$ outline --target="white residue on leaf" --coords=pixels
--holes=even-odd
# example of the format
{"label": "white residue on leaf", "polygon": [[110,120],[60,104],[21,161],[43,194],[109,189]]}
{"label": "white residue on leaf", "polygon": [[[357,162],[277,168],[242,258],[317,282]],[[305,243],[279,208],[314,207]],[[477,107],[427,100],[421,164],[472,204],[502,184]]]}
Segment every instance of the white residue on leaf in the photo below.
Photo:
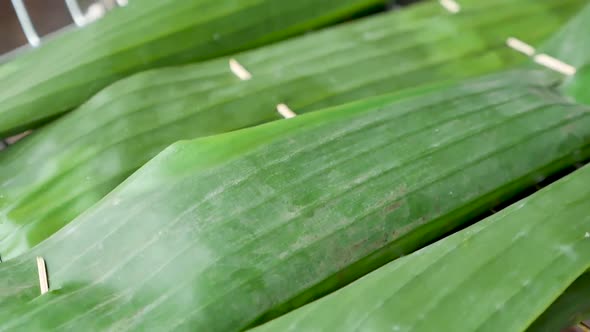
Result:
{"label": "white residue on leaf", "polygon": [[381,39],[385,37],[387,33],[386,31],[366,31],[368,32],[364,32],[362,35],[363,40],[368,41],[374,40]]}
{"label": "white residue on leaf", "polygon": [[529,232],[523,230],[519,231],[514,237],[513,240],[517,240],[525,237],[529,234],[527,233]]}
{"label": "white residue on leaf", "polygon": [[577,260],[578,256],[574,249],[573,245],[563,244],[558,246],[557,245],[557,249],[565,256],[571,259],[572,260]]}

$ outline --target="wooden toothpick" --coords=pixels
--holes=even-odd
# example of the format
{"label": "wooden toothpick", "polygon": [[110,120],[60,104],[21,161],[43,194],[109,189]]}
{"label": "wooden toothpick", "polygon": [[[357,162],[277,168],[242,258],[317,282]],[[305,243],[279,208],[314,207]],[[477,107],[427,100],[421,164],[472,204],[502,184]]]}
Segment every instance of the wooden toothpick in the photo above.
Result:
{"label": "wooden toothpick", "polygon": [[440,0],[439,3],[448,11],[454,14],[460,12],[461,8],[459,4],[454,0]]}
{"label": "wooden toothpick", "polygon": [[285,104],[282,103],[277,105],[277,110],[283,117],[287,119],[295,117],[297,114],[290,109],[286,104]]}
{"label": "wooden toothpick", "polygon": [[45,260],[41,257],[38,256],[36,259],[39,278],[40,290],[42,295],[48,292],[49,289],[47,272],[46,267]]}
{"label": "wooden toothpick", "polygon": [[252,77],[251,73],[247,70],[236,60],[232,58],[229,61],[230,70],[241,80],[250,80]]}

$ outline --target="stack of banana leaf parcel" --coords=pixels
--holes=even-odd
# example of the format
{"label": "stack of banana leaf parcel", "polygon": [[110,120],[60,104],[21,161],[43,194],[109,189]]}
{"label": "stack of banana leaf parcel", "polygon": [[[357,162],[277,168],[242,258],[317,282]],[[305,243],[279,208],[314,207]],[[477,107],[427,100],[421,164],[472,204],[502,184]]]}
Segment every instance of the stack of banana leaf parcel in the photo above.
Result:
{"label": "stack of banana leaf parcel", "polygon": [[0,151],[0,331],[557,331],[576,325],[583,330],[590,315],[590,184],[590,94],[590,2],[585,0],[422,0],[403,7],[384,0],[281,1],[277,0],[136,0],[87,26],[63,33],[39,47],[0,65],[0,137],[31,133]]}

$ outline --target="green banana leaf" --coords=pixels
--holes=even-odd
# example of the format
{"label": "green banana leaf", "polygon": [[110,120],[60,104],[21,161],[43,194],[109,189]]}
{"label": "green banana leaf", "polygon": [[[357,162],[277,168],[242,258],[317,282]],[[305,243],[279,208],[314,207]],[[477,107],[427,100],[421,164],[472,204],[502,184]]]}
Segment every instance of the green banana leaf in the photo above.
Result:
{"label": "green banana leaf", "polygon": [[570,326],[573,326],[582,321],[586,318],[590,317],[590,270],[577,279],[527,330],[527,332],[549,332],[560,331]]}
{"label": "green banana leaf", "polygon": [[33,127],[77,106],[105,86],[127,75],[151,68],[182,64],[208,59],[265,44],[349,17],[355,13],[386,3],[386,0],[299,0],[295,1],[273,0],[144,0],[129,2],[128,6],[115,10],[104,18],[81,29],[70,30],[43,45],[39,49],[21,56],[0,66],[0,137]]}
{"label": "green banana leaf", "polygon": [[[522,332],[571,284],[590,267],[590,219],[590,165],[473,226],[399,260],[390,263],[337,292],[275,320],[253,331],[261,332],[270,331],[462,331]],[[589,298],[578,299],[587,303]]]}
{"label": "green banana leaf", "polygon": [[[590,108],[569,103],[554,92],[555,79],[545,73],[516,71],[456,84],[446,83],[359,102],[235,132],[173,144],[137,172],[95,206],[29,252],[0,265],[0,330],[157,330],[236,331],[263,322],[339,288],[396,257],[419,248],[565,165],[570,165],[590,155]],[[51,291],[39,297],[35,255],[46,259]],[[567,223],[561,233],[576,225]]]}
{"label": "green banana leaf", "polygon": [[590,1],[587,1],[588,5],[586,6],[554,35],[540,47],[539,52],[544,52],[576,67],[581,67],[590,64],[590,45],[588,42],[590,38],[588,34],[588,21],[590,18]]}
{"label": "green banana leaf", "polygon": [[551,55],[577,68],[577,74],[564,83],[564,88],[565,93],[570,95],[580,102],[590,104],[590,34],[588,31],[588,25],[590,21],[590,4],[573,19],[547,42],[541,49],[541,51]]}
{"label": "green banana leaf", "polygon": [[587,87],[590,87],[590,61],[589,64],[582,67],[578,70],[576,75],[571,81],[566,84],[564,88],[567,94],[572,96],[578,101],[590,105],[590,89]]}
{"label": "green banana leaf", "polygon": [[286,103],[299,114],[357,99],[418,85],[425,82],[478,75],[526,61],[526,57],[504,46],[507,37],[516,34],[531,40],[541,40],[560,25],[573,12],[578,10],[583,1],[496,0],[492,1],[464,1],[461,14],[450,15],[437,2],[415,5],[406,10],[383,15],[240,55],[236,58],[255,76],[249,81],[241,81],[230,72],[227,58],[197,65],[146,72],[117,83],[101,92],[80,108],[0,154],[0,255],[5,260],[20,254],[55,232],[99,200],[137,169],[167,146],[178,140],[211,135],[255,125],[281,118],[274,108],[280,103]]}

